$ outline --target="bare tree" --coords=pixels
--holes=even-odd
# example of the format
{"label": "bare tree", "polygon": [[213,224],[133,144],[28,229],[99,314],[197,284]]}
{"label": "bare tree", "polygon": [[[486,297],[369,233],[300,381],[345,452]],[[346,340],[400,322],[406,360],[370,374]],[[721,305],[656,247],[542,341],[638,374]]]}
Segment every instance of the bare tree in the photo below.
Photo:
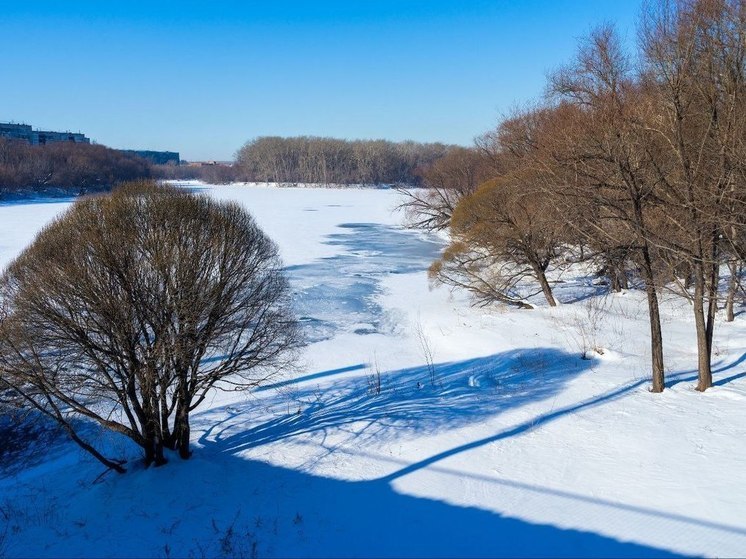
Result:
{"label": "bare tree", "polygon": [[660,213],[661,233],[655,240],[664,255],[673,261],[685,260],[693,277],[694,291],[681,290],[693,303],[698,349],[698,390],[705,390],[712,385],[711,355],[718,296],[719,274],[725,248],[733,255],[726,241],[734,242],[743,226],[744,200],[744,139],[746,135],[746,10],[741,0],[661,1],[646,13],[641,35],[645,66],[643,78],[658,112],[649,120],[646,155],[651,173],[650,181],[657,185],[656,194],[665,205],[665,212]]}
{"label": "bare tree", "polygon": [[545,273],[558,254],[564,238],[565,227],[561,218],[557,215],[552,201],[533,186],[531,173],[516,171],[483,184],[475,193],[462,199],[456,208],[451,221],[452,242],[443,255],[430,269],[431,276],[445,284],[465,288],[472,292],[478,301],[485,303],[496,301],[524,308],[533,308],[516,290],[523,280],[530,279],[538,283],[549,305],[557,305]]}
{"label": "bare tree", "polygon": [[151,177],[151,168],[147,161],[134,155],[102,146],[67,142],[61,142],[44,145],[33,146],[21,141],[0,139],[0,190],[20,192],[37,191],[50,188],[69,189],[88,191],[108,189],[118,182],[147,178]]}
{"label": "bare tree", "polygon": [[582,44],[574,61],[550,77],[550,91],[559,102],[552,112],[554,126],[549,127],[545,140],[549,145],[540,153],[546,157],[536,163],[546,174],[545,192],[554,198],[576,233],[602,253],[622,254],[635,262],[645,284],[649,315],[651,346],[652,392],[660,392],[665,388],[664,375],[663,346],[653,236],[653,218],[657,209],[657,200],[654,195],[656,184],[650,181],[645,154],[645,122],[653,110],[644,91],[635,81],[631,66],[612,27],[604,26],[593,32]]}
{"label": "bare tree", "polygon": [[712,385],[711,354],[721,265],[727,261],[731,269],[730,293],[736,289],[744,226],[744,177],[746,125],[746,13],[741,0],[672,0],[650,4],[641,28],[641,71],[635,72],[611,26],[600,27],[582,45],[574,62],[552,75],[550,89],[559,103],[552,108],[558,124],[548,138],[549,147],[538,153],[549,156],[537,161],[547,176],[546,189],[568,211],[575,211],[576,218],[567,222],[604,254],[621,254],[635,262],[647,289],[650,320],[654,392],[664,388],[662,343],[657,292],[662,288],[673,288],[693,302],[698,348],[698,391]]}
{"label": "bare tree", "polygon": [[449,225],[455,207],[462,198],[474,192],[480,184],[490,178],[486,159],[477,149],[454,148],[445,155],[428,166],[422,172],[423,184],[421,189],[400,188],[399,192],[405,197],[399,208],[404,208],[408,223],[411,227],[434,231],[446,229]]}
{"label": "bare tree", "polygon": [[39,234],[34,242],[10,265],[1,280],[0,365],[1,378],[31,406],[57,421],[79,445],[109,467],[123,473],[122,461],[107,457],[89,442],[71,419],[82,416],[131,439],[143,449],[146,464],[165,464],[164,448],[175,449],[184,460],[190,456],[190,415],[213,389],[240,390],[258,386],[289,363],[298,341],[297,326],[288,305],[288,290],[275,244],[262,233],[251,216],[237,204],[220,202],[149,183],[131,183],[109,196],[83,199]]}

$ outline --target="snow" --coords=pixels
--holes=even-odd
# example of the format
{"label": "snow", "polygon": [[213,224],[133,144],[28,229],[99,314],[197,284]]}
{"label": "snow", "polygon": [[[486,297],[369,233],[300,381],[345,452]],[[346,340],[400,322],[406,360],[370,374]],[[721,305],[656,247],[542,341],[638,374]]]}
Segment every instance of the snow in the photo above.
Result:
{"label": "snow", "polygon": [[0,202],[0,270],[5,268],[15,256],[19,254],[41,228],[70,206],[71,200],[59,201],[47,201],[39,200],[34,202]]}
{"label": "snow", "polygon": [[[681,555],[742,556],[746,551],[746,326],[743,313],[733,324],[717,324],[715,387],[702,394],[695,391],[696,348],[688,303],[668,296],[662,304],[669,387],[662,395],[648,392],[648,344],[644,296],[635,290],[603,297],[580,266],[557,283],[558,307],[527,310],[471,307],[466,294],[429,286],[426,270],[442,245],[440,238],[402,229],[395,191],[382,190],[190,185],[209,196],[243,203],[280,247],[309,342],[297,372],[251,395],[219,394],[193,418],[194,459],[184,462],[175,457],[164,468],[144,470],[133,462],[128,474],[99,477],[102,468],[69,443],[53,451],[45,463],[0,479],[0,555],[13,556],[667,556]],[[0,266],[7,264],[66,203],[0,205]],[[579,358],[585,346],[604,351]],[[100,435],[111,444],[126,445],[110,435]],[[381,394],[375,390],[376,371],[381,373]]]}

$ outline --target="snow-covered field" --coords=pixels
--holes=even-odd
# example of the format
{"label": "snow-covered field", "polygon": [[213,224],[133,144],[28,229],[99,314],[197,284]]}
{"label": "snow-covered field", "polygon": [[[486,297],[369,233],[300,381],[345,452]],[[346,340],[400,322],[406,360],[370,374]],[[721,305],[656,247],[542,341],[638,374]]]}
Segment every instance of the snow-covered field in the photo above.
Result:
{"label": "snow-covered field", "polygon": [[[397,192],[385,190],[286,189],[231,186],[198,188],[213,197],[241,201],[280,245],[309,343],[297,372],[250,396],[219,394],[193,417],[194,459],[183,463],[176,457],[164,468],[144,470],[133,465],[127,474],[100,477],[101,467],[70,444],[52,450],[48,461],[0,480],[0,556],[158,556],[165,557],[260,556],[744,556],[746,546],[746,319],[716,326],[716,386],[702,395],[694,391],[696,351],[688,304],[672,298],[663,304],[669,388],[662,394],[648,393],[648,345],[644,298],[636,291],[602,297],[581,270],[565,274],[556,287],[561,306],[534,310],[474,309],[464,294],[429,288],[426,269],[442,245],[438,238],[402,229]],[[0,204],[0,267],[6,264],[68,203]],[[587,361],[578,358],[584,345],[601,346],[605,352]]]}

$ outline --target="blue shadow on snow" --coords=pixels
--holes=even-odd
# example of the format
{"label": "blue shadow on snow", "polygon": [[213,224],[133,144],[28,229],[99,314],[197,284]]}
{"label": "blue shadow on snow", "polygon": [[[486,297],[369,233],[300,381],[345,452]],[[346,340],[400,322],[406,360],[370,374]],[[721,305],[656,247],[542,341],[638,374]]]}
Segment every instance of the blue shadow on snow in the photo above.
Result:
{"label": "blue shadow on snow", "polygon": [[[252,549],[249,542],[242,544],[257,556],[302,557],[673,557],[681,556],[666,550],[620,540],[590,532],[535,523],[472,507],[458,506],[435,500],[397,493],[388,483],[378,480],[353,482],[323,477],[219,453],[215,455],[204,453],[187,466],[193,469],[208,467],[211,475],[188,480],[190,488],[178,513],[179,524],[170,536],[175,554],[187,554],[188,550],[177,547],[191,541],[217,545],[216,531],[231,525],[238,537],[234,549],[240,549],[242,535],[257,543]],[[164,467],[156,475],[163,478],[164,490],[176,496],[183,494],[185,480],[179,473]],[[190,494],[210,494],[210,502],[220,503],[220,508],[201,510]],[[150,520],[143,519],[143,533],[154,529]],[[221,551],[207,547],[202,550],[209,554]],[[215,483],[215,478],[226,482]]]}
{"label": "blue shadow on snow", "polygon": [[230,453],[297,436],[326,438],[327,433],[358,423],[352,432],[361,444],[373,437],[377,440],[403,432],[430,434],[471,424],[519,406],[548,399],[558,393],[566,383],[590,367],[593,363],[555,349],[540,348],[511,350],[499,354],[457,362],[434,364],[432,378],[428,366],[421,366],[381,373],[382,391],[373,395],[369,381],[370,372],[320,387],[313,380],[363,368],[362,364],[303,376],[275,384],[287,391],[263,400],[264,405],[280,410],[273,419],[257,424],[253,422],[252,408],[242,409],[231,406],[206,411],[195,418],[195,426],[202,426],[206,429],[199,442]]}
{"label": "blue shadow on snow", "polygon": [[[360,365],[309,375],[283,383],[283,388],[297,384],[294,400],[299,403],[299,412],[283,414],[259,425],[240,424],[247,412],[231,411],[226,421],[210,426],[200,440],[206,452],[233,457],[246,449],[294,437],[319,437],[322,444],[330,432],[343,429],[357,440],[354,448],[362,448],[370,436],[379,441],[400,432],[432,433],[460,427],[518,406],[549,399],[592,363],[554,349],[512,350],[488,357],[435,365],[438,386],[427,386],[428,367],[417,367],[384,374],[384,393],[373,396],[364,377],[348,377],[321,390],[308,381],[361,369]],[[371,540],[370,555],[388,555],[589,556],[667,556],[667,551],[619,542],[601,535],[532,524],[472,508],[452,507],[439,502],[394,494],[391,482],[426,468],[465,478],[474,477],[482,481],[564,499],[649,519],[672,522],[683,528],[698,527],[746,536],[746,529],[644,507],[492,477],[448,470],[439,463],[451,456],[516,436],[579,411],[599,406],[645,388],[650,380],[641,379],[579,402],[538,415],[482,439],[455,447],[412,464],[399,462],[399,470],[374,480],[361,482],[324,481],[319,483],[341,484],[352,495],[349,515],[354,519],[365,513],[352,508],[356,499],[375,504],[375,524],[386,523],[379,533],[397,533],[397,527],[415,524],[423,528],[415,534],[401,535],[401,545],[385,548]],[[734,362],[715,366],[716,384],[723,384],[746,375],[742,372],[722,379],[717,377],[746,361],[746,353]],[[671,383],[696,380],[692,370],[667,375]],[[401,516],[391,513],[390,505],[400,511]],[[380,461],[398,462],[393,459],[377,456]],[[355,538],[366,539],[356,532]]]}

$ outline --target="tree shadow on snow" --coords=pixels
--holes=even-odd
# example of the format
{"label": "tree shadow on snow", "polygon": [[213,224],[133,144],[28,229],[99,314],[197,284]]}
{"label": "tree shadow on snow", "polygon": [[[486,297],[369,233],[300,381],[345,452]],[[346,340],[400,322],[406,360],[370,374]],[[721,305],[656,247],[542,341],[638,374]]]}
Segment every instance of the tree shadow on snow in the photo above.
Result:
{"label": "tree shadow on snow", "polygon": [[[267,387],[282,389],[275,398],[269,399],[268,409],[276,414],[270,421],[256,422],[250,409],[230,406],[211,410],[201,415],[197,426],[204,425],[205,430],[199,439],[200,443],[233,454],[255,447],[295,437],[313,438],[323,445],[330,434],[343,430],[359,444],[372,440],[381,441],[396,435],[408,434],[427,435],[472,424],[514,408],[548,399],[560,393],[565,384],[592,366],[593,362],[552,348],[511,350],[495,355],[457,362],[436,364],[431,368],[417,367],[383,373],[381,380],[381,394],[375,394],[375,376],[346,377],[336,383],[322,387],[310,381],[367,368],[362,364],[307,375]],[[568,415],[603,405],[649,385],[650,379],[642,378],[581,401],[540,414],[492,435],[439,453],[387,476],[386,480],[391,481],[460,453],[519,435]],[[746,352],[733,362],[714,364],[714,386],[721,386],[746,376],[746,372],[723,376],[728,371],[746,362]],[[696,370],[667,374],[667,388],[682,382],[696,382]]]}
{"label": "tree shadow on snow", "polygon": [[344,430],[355,438],[357,444],[407,433],[425,435],[465,426],[529,403],[534,403],[555,396],[566,383],[591,366],[591,362],[555,349],[539,348],[513,350],[490,356],[454,362],[415,367],[381,373],[381,394],[376,394],[374,373],[369,368],[367,374],[344,378],[321,386],[310,381],[347,371],[365,368],[362,364],[326,372],[316,373],[273,385],[281,390],[274,396],[260,402],[276,415],[268,421],[256,423],[253,404],[245,408],[234,406],[212,409],[195,418],[195,426],[205,428],[199,443],[230,453],[294,437],[314,437],[323,444],[328,434]]}
{"label": "tree shadow on snow", "polygon": [[[723,386],[741,378],[746,377],[746,371],[733,374],[729,376],[722,376],[723,373],[746,363],[746,352],[732,362],[728,363],[721,360],[712,364],[713,382],[713,386]],[[684,382],[696,382],[698,378],[696,369],[688,370],[666,375],[666,387],[670,388]]]}
{"label": "tree shadow on snow", "polygon": [[532,522],[473,507],[459,506],[432,499],[399,493],[385,481],[349,481],[327,478],[219,452],[200,452],[186,463],[176,459],[168,466],[107,478],[105,482],[76,493],[71,514],[63,514],[54,522],[56,537],[27,539],[22,532],[10,539],[8,552],[31,556],[100,556],[104,550],[108,556],[242,557],[676,557],[676,553],[591,532]]}
{"label": "tree shadow on snow", "polygon": [[[526,421],[490,436],[439,453],[417,463],[411,464],[383,478],[390,481],[441,461],[451,456],[498,441],[520,435],[538,427],[559,419],[566,415],[599,406],[622,397],[629,393],[643,388],[651,383],[650,379],[643,378],[579,402],[552,410],[547,413],[537,415]],[[735,361],[727,364],[719,363],[713,367],[714,381],[713,386],[721,386],[739,378],[746,376],[746,372],[733,375],[728,377],[720,378],[721,374],[741,364],[746,362],[746,352]],[[684,371],[667,375],[667,388],[682,382],[693,382],[698,379],[695,371]]]}
{"label": "tree shadow on snow", "polygon": [[[410,433],[426,434],[457,428],[521,405],[550,398],[572,379],[592,364],[555,349],[513,350],[488,357],[435,365],[433,387],[429,367],[418,367],[384,373],[382,392],[376,395],[365,376],[344,377],[322,389],[310,381],[356,370],[360,365],[308,375],[281,384],[283,389],[297,383],[291,400],[300,407],[253,426],[245,416],[251,414],[234,407],[215,410],[203,418],[206,430],[200,439],[203,456],[227,461],[247,470],[241,477],[262,485],[261,493],[292,495],[302,517],[312,517],[327,529],[313,534],[314,543],[303,544],[301,555],[431,556],[674,556],[668,551],[620,541],[594,533],[536,524],[471,507],[458,507],[438,501],[399,494],[393,488],[391,481],[445,458],[446,454],[406,467],[393,474],[375,480],[354,482],[334,480],[252,461],[235,461],[242,450],[295,437],[311,437],[323,446],[329,434],[343,430],[354,438],[354,448],[361,448],[369,439],[380,441],[395,434]],[[294,547],[277,549],[266,550],[268,554],[294,555]],[[288,394],[275,396],[280,407]],[[466,446],[451,453],[467,450]]]}
{"label": "tree shadow on snow", "polygon": [[[483,445],[516,436],[571,413],[607,403],[647,384],[647,380],[637,381],[580,402],[537,415],[483,439],[458,446],[411,465],[387,456],[371,456],[374,460],[394,462],[399,469],[388,475],[367,481],[344,481],[240,457],[245,449],[295,437],[323,437],[334,430],[352,434],[355,443],[340,451],[363,455],[368,435],[380,440],[397,434],[434,432],[461,427],[530,402],[549,400],[592,363],[553,349],[511,350],[497,355],[436,366],[436,386],[430,386],[427,366],[385,373],[382,394],[371,393],[366,375],[353,376],[361,365],[314,373],[278,385],[283,392],[268,396],[269,405],[284,406],[289,397],[302,408],[262,422],[265,413],[254,413],[257,401],[244,407],[228,406],[195,415],[195,430],[207,429],[200,438],[201,447],[188,463],[175,459],[167,466],[109,478],[77,496],[76,511],[91,511],[60,528],[71,532],[82,530],[69,554],[98,555],[104,544],[111,555],[234,556],[531,556],[674,557],[674,552],[597,533],[532,522],[491,511],[400,493],[398,479],[423,469],[460,484],[471,478],[504,491],[520,491],[523,499],[539,496],[569,509],[582,506],[596,518],[605,518],[615,534],[621,526],[632,526],[623,532],[633,537],[641,521],[657,527],[656,531],[684,535],[702,529],[746,540],[746,530],[597,497],[505,479],[488,472],[481,474],[452,470],[439,463],[446,458]],[[100,507],[101,502],[127,503],[127,507]],[[745,361],[744,357],[720,370],[730,369]],[[319,390],[316,380],[332,381]],[[88,540],[95,533],[106,541]],[[163,495],[168,495],[168,507],[163,506]]]}
{"label": "tree shadow on snow", "polygon": [[[421,470],[451,474],[461,479],[473,477],[483,482],[565,500],[568,506],[592,506],[602,514],[624,515],[650,522],[663,522],[680,530],[704,529],[746,538],[746,530],[677,514],[509,480],[449,470],[440,463],[451,456],[519,435],[565,416],[613,401],[648,385],[650,379],[641,379],[573,404],[557,408],[518,423],[492,435],[444,451],[415,463],[397,462],[400,469],[372,481],[341,482],[281,468],[282,475],[308,476],[303,483],[335,486],[314,495],[329,495],[336,509],[328,525],[344,532],[369,555],[414,555],[667,556],[667,551],[618,541],[598,534],[529,523],[475,508],[455,507],[441,502],[396,494],[391,483]],[[342,430],[354,439],[354,446],[339,451],[357,455],[369,439],[380,441],[399,433],[427,434],[458,428],[522,405],[552,398],[565,384],[590,367],[592,363],[554,349],[513,350],[488,357],[435,365],[436,386],[427,385],[427,366],[385,373],[382,394],[373,394],[365,377],[345,377],[325,387],[309,386],[311,380],[358,369],[360,365],[298,378],[293,397],[300,407],[265,422],[250,425],[245,413],[235,408],[219,412],[230,416],[208,428],[199,440],[206,452],[231,460],[246,449],[294,437],[309,437],[322,447],[330,433]],[[716,367],[717,376],[746,361],[746,353],[734,362]],[[693,379],[691,370],[668,375],[672,383]],[[716,378],[716,385],[744,376]],[[371,456],[381,461],[398,462],[394,458]],[[355,555],[354,548],[340,550]]]}
{"label": "tree shadow on snow", "polygon": [[[462,507],[431,499],[402,494],[383,481],[347,481],[312,475],[294,470],[220,454],[196,458],[189,468],[209,467],[209,475],[189,480],[190,494],[210,494],[210,503],[220,503],[219,509],[201,510],[198,499],[185,499],[187,506],[177,512],[183,524],[170,536],[172,553],[187,556],[195,542],[202,542],[204,554],[219,555],[228,529],[234,535],[229,555],[240,555],[243,549],[246,556],[358,557],[569,557],[676,557],[675,553],[590,532],[535,523],[472,507]],[[167,472],[168,466],[157,473],[167,486],[173,483],[173,494],[178,495],[185,485],[182,475]],[[146,511],[148,503],[141,504]]]}

